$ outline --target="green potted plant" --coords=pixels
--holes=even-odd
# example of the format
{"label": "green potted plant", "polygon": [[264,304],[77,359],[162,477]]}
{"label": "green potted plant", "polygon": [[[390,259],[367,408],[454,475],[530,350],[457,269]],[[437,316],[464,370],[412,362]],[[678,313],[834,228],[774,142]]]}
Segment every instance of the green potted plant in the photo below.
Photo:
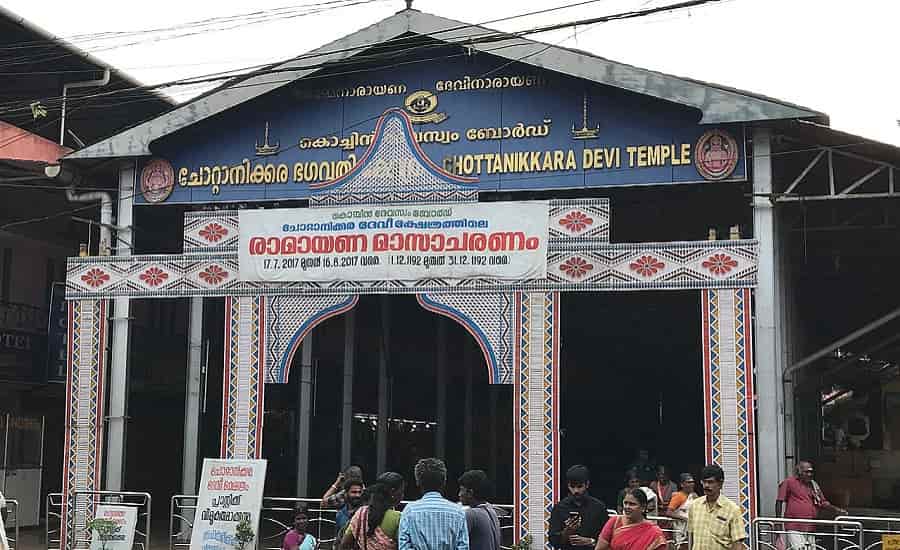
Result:
{"label": "green potted plant", "polygon": [[519,539],[519,541],[512,545],[511,550],[531,550],[532,538],[529,534]]}
{"label": "green potted plant", "polygon": [[95,535],[99,541],[102,550],[106,550],[111,536],[118,532],[122,527],[112,520],[105,518],[95,517],[86,524],[85,530],[92,533],[92,540]]}
{"label": "green potted plant", "polygon": [[233,545],[236,550],[244,550],[247,545],[251,543],[255,537],[255,533],[254,533],[250,523],[247,519],[242,519],[237,525],[235,531],[235,541]]}

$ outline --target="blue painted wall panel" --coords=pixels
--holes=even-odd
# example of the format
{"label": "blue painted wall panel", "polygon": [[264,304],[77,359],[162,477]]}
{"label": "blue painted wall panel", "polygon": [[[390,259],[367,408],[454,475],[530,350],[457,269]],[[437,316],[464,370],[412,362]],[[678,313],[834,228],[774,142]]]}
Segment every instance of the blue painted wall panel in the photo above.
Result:
{"label": "blue painted wall panel", "polygon": [[[694,163],[697,141],[710,127],[697,124],[701,114],[697,110],[519,64],[513,64],[482,54],[473,58],[456,56],[440,61],[423,61],[374,70],[344,70],[345,74],[310,78],[275,91],[152,143],[150,149],[173,164],[176,186],[164,203],[260,201],[306,198],[311,194],[309,183],[330,180],[365,154],[366,145],[348,142],[355,134],[369,137],[380,114],[389,108],[404,107],[404,101],[417,91],[433,92],[437,103],[424,111],[406,110],[425,119],[415,125],[415,131],[454,140],[449,143],[422,143],[422,149],[435,163],[463,175],[479,177],[481,190],[529,190],[705,182]],[[676,166],[668,159],[655,166],[637,166],[639,146],[673,146],[677,159],[684,146],[689,148],[690,163]],[[746,177],[743,127],[739,125],[716,126],[735,138],[740,157],[734,170],[726,180],[743,181]],[[501,87],[439,92],[444,83],[486,75]],[[595,139],[573,139],[572,129],[584,126],[585,97],[587,101],[587,127],[600,127]],[[320,97],[319,91],[356,89],[361,85],[364,97],[333,97]],[[256,145],[263,145],[266,123],[269,127],[269,145],[278,146],[276,154],[257,156]],[[505,139],[477,139],[479,129],[496,128]],[[241,171],[259,175],[262,182],[233,184],[234,179],[252,179]],[[520,138],[516,125],[532,126],[528,137]],[[593,161],[618,159],[617,163],[597,169]],[[549,127],[548,135],[530,135],[534,128]],[[539,83],[531,86],[513,86],[521,82]],[[269,170],[269,183],[260,170]],[[388,90],[394,94],[371,95]]]}

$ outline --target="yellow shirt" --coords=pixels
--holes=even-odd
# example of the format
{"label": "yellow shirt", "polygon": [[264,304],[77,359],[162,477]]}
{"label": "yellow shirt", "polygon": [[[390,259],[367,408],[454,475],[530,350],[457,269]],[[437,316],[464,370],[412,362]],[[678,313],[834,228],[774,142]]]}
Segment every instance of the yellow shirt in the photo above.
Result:
{"label": "yellow shirt", "polygon": [[688,514],[688,528],[692,541],[691,550],[723,550],[730,549],[733,543],[746,539],[747,535],[742,513],[739,506],[721,494],[716,502],[711,506],[707,504],[705,496],[694,500]]}

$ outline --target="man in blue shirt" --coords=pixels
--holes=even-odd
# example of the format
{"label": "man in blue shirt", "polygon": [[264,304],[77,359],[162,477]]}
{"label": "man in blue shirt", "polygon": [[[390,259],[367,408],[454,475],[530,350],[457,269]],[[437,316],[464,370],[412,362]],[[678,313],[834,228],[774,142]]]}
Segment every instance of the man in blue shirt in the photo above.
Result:
{"label": "man in blue shirt", "polygon": [[407,505],[403,511],[399,527],[398,542],[399,550],[469,550],[469,541],[465,514],[462,507],[443,498],[440,492],[445,486],[447,471],[443,461],[436,458],[426,458],[417,462],[414,471],[416,482],[423,494],[420,499]]}

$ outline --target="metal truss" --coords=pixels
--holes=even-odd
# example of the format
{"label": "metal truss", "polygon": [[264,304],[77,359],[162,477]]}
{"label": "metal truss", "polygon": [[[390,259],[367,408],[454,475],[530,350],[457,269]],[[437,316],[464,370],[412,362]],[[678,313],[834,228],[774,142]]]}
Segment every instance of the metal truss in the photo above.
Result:
{"label": "metal truss", "polygon": [[[819,146],[811,151],[819,151],[783,191],[776,193],[771,199],[775,203],[864,199],[900,198],[900,194],[895,185],[898,167],[886,162],[843,150],[839,147]],[[827,191],[822,193],[823,185],[809,176],[811,172],[824,163],[827,175]],[[852,177],[835,170],[836,157],[853,164]]]}

